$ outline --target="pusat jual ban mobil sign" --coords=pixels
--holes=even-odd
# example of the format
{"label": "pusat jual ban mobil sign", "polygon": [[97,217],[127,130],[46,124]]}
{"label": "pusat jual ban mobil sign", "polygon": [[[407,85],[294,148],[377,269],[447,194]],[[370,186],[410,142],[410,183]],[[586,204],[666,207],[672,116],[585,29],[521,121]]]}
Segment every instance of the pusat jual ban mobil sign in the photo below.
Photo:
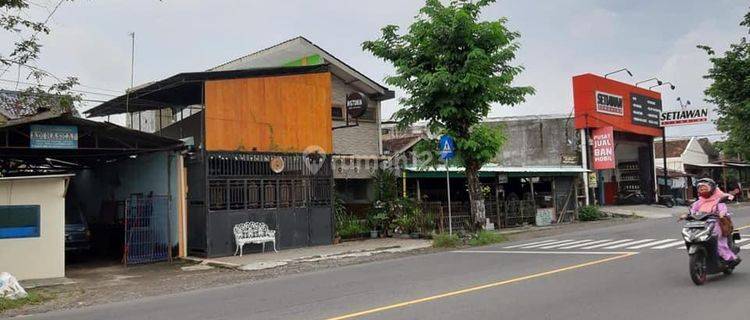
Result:
{"label": "pusat jual ban mobil sign", "polygon": [[660,123],[662,127],[686,125],[696,124],[708,122],[709,114],[709,108],[701,108],[699,109],[689,109],[673,111],[665,111],[661,113],[660,119]]}
{"label": "pusat jual ban mobil sign", "polygon": [[610,169],[615,168],[615,157],[614,146],[613,127],[606,127],[593,130],[592,134],[593,150],[593,165],[595,170]]}

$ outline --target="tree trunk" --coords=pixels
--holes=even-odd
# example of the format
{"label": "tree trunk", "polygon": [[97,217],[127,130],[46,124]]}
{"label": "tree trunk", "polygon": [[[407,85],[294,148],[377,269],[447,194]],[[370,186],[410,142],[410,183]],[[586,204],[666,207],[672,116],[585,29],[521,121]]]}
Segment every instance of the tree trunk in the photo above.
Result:
{"label": "tree trunk", "polygon": [[481,229],[485,223],[485,214],[484,197],[478,175],[479,169],[482,167],[473,163],[466,163],[466,174],[468,190],[470,201],[470,208],[473,219],[473,225],[470,227],[475,231]]}

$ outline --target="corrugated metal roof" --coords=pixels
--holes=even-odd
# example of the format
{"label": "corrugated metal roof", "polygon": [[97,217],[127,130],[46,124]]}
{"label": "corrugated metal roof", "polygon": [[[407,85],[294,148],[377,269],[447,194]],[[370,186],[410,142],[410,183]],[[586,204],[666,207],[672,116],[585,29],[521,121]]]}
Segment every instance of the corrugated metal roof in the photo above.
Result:
{"label": "corrugated metal roof", "polygon": [[[588,172],[591,170],[576,166],[539,166],[517,167],[508,167],[496,165],[484,165],[479,172],[512,173],[581,173]],[[446,170],[445,165],[439,165],[435,167],[421,168],[413,166],[407,166],[404,170],[415,172],[445,172]],[[466,169],[462,167],[456,167],[452,166],[448,169],[452,172],[462,172]]]}

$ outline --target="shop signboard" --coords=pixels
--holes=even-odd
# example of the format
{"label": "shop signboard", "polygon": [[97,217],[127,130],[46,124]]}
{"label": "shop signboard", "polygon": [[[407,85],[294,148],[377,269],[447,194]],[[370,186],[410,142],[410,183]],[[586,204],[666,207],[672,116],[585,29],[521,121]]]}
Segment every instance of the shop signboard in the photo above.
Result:
{"label": "shop signboard", "polygon": [[553,216],[552,209],[548,208],[539,208],[536,213],[535,222],[536,226],[546,226],[551,225],[553,220]]}
{"label": "shop signboard", "polygon": [[598,182],[597,175],[595,172],[591,172],[589,173],[588,174],[588,187],[591,188],[597,188],[598,186]]}
{"label": "shop signboard", "polygon": [[561,157],[561,163],[564,165],[576,165],[579,163],[577,154],[563,154]]}
{"label": "shop signboard", "polygon": [[596,128],[592,133],[593,151],[593,161],[594,169],[598,170],[615,168],[614,138],[613,127]]}
{"label": "shop signboard", "polygon": [[632,124],[651,127],[658,128],[660,124],[659,121],[662,110],[662,103],[660,99],[657,99],[635,93],[630,93],[631,105]]}
{"label": "shop signboard", "polygon": [[642,136],[661,137],[662,129],[658,127],[659,113],[662,98],[659,92],[652,91],[629,84],[588,73],[573,77],[573,86],[574,120],[576,129],[590,129],[611,126],[618,132],[626,132]]}
{"label": "shop signboard", "polygon": [[660,118],[661,126],[664,127],[688,125],[703,123],[708,122],[709,116],[709,108],[700,108],[698,109],[689,109],[673,111],[666,111],[662,112]]}
{"label": "shop signboard", "polygon": [[30,139],[30,148],[39,149],[78,149],[78,131],[76,126],[37,125],[30,125],[29,135]]}
{"label": "shop signboard", "polygon": [[364,94],[357,92],[352,92],[346,96],[346,107],[348,115],[353,118],[358,118],[362,116],[366,111],[368,106],[368,102]]}
{"label": "shop signboard", "polygon": [[596,94],[596,108],[597,112],[602,113],[614,115],[623,116],[624,114],[623,100],[621,96],[603,92],[597,91]]}

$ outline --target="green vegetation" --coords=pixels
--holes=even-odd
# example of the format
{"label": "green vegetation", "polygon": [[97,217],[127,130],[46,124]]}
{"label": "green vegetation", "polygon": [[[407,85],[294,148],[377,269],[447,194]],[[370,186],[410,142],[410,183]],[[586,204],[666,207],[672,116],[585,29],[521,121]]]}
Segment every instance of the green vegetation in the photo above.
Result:
{"label": "green vegetation", "polygon": [[369,231],[365,223],[347,212],[346,208],[342,199],[334,194],[333,204],[336,232],[341,238],[350,238],[359,236],[361,234]]}
{"label": "green vegetation", "polygon": [[[740,156],[746,159],[750,154],[750,146],[747,142],[750,138],[750,122],[748,118],[750,111],[750,90],[747,89],[750,82],[750,42],[746,37],[742,37],[738,42],[729,45],[729,49],[722,54],[718,54],[713,48],[705,45],[697,46],[708,54],[711,66],[704,78],[710,80],[711,84],[705,90],[706,101],[716,106],[718,117],[716,124],[718,130],[727,134],[726,140],[717,146],[728,156]],[[750,13],[747,13],[739,25],[750,29]]]}
{"label": "green vegetation", "polygon": [[364,222],[355,217],[348,215],[342,220],[337,222],[337,231],[339,235],[343,238],[355,238],[360,236],[361,234],[369,232],[369,230]]}
{"label": "green vegetation", "polygon": [[580,221],[593,221],[597,220],[601,218],[601,213],[599,209],[599,208],[600,207],[588,205],[590,206],[585,206],[581,208],[578,216]]}
{"label": "green vegetation", "polygon": [[486,245],[503,242],[507,241],[506,237],[501,234],[491,231],[485,230],[481,230],[472,236],[468,243],[472,246],[481,246]]}
{"label": "green vegetation", "polygon": [[462,241],[457,234],[450,235],[447,233],[443,233],[433,236],[433,248],[453,248],[462,245]]}
{"label": "green vegetation", "polygon": [[[431,132],[451,135],[455,139],[458,156],[454,164],[464,166],[471,203],[471,212],[476,216],[484,200],[478,175],[479,169],[494,158],[505,140],[501,128],[489,127],[481,123],[481,119],[485,118],[493,105],[513,106],[524,102],[526,96],[534,93],[534,88],[526,86],[514,86],[514,80],[524,68],[513,64],[519,45],[519,33],[507,29],[507,18],[500,17],[490,21],[482,21],[481,12],[495,0],[458,0],[454,1],[426,0],[414,22],[401,34],[397,25],[387,25],[381,29],[381,35],[377,40],[363,42],[363,49],[392,64],[395,68],[396,74],[385,79],[388,84],[401,89],[406,93],[399,103],[404,106],[393,115],[401,127],[407,127],[419,121],[426,121]],[[477,218],[472,227],[476,228],[482,221]]]}
{"label": "green vegetation", "polygon": [[0,313],[8,310],[15,309],[19,308],[26,305],[36,305],[52,299],[54,296],[51,294],[41,292],[34,290],[29,290],[27,297],[20,299],[12,300],[0,298]]}

